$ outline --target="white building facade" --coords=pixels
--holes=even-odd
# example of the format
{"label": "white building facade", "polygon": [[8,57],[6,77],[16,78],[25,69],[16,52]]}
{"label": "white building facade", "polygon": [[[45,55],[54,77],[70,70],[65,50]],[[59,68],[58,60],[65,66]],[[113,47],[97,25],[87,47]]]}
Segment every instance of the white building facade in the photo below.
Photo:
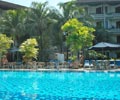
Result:
{"label": "white building facade", "polygon": [[120,0],[77,0],[77,4],[81,6],[82,7],[84,7],[87,13],[87,14],[92,16],[94,20],[94,24],[95,26],[99,26],[103,27],[108,31],[110,36],[111,36],[112,40],[111,42],[116,43],[120,43]]}

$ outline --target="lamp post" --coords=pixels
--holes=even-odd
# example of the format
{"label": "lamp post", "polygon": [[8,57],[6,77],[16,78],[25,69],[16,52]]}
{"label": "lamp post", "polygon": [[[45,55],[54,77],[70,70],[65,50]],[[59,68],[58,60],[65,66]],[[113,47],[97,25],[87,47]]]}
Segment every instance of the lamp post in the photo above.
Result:
{"label": "lamp post", "polygon": [[[68,59],[68,47],[66,43],[66,59],[67,61]],[[66,36],[68,36],[68,33],[67,32],[63,32],[64,38],[65,36],[64,41],[66,42]]]}

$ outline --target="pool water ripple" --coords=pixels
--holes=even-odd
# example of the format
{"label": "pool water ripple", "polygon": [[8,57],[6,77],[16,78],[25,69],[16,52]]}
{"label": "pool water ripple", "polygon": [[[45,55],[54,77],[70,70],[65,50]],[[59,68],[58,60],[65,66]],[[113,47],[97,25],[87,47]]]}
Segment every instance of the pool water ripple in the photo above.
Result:
{"label": "pool water ripple", "polygon": [[115,73],[117,72],[112,73],[108,72],[109,73],[99,72],[86,72],[88,73],[82,72],[28,72],[12,71],[14,72],[8,71],[0,71],[0,100],[120,100],[120,72]]}

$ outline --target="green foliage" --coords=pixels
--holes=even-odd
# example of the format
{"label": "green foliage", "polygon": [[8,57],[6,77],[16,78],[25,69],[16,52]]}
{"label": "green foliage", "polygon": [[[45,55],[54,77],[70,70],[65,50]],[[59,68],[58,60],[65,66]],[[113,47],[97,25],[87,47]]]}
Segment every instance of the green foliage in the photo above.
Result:
{"label": "green foliage", "polygon": [[[38,43],[40,50],[38,55],[40,59],[38,60],[44,61],[44,58],[46,58],[45,54],[49,55],[49,54],[46,49],[49,49],[50,47],[57,46],[58,50],[62,52],[63,52],[64,48],[62,47],[64,46],[63,41],[63,35],[61,31],[61,25],[67,21],[68,19],[75,18],[76,16],[76,14],[83,14],[83,8],[76,6],[76,0],[72,0],[69,2],[65,3],[61,3],[58,5],[62,8],[62,12],[60,12],[57,10],[51,10],[53,9],[52,7],[48,7],[48,2],[40,3],[34,2],[32,3],[30,8],[20,9],[12,10],[8,10],[3,13],[0,17],[0,30],[2,33],[6,33],[9,37],[10,35],[14,41],[14,45],[15,47],[19,46],[22,42],[23,41],[30,37],[35,37],[39,43]],[[69,37],[71,37],[70,39],[67,39],[67,41],[71,40],[71,38],[74,37],[72,41],[73,41],[77,38],[75,33],[75,35]],[[73,42],[71,46],[74,46],[78,48],[77,43]]]}
{"label": "green foliage", "polygon": [[[113,42],[111,35],[109,35],[109,31],[103,28],[96,28],[96,31],[94,32],[95,38],[94,40],[96,44],[97,43],[102,41],[106,42],[110,42],[112,40]],[[101,38],[100,39],[100,37],[101,37]]]}
{"label": "green foliage", "polygon": [[37,35],[36,34],[38,35],[39,33],[39,35],[43,33],[46,28],[47,30],[47,24],[49,21],[49,15],[48,17],[49,13],[49,9],[47,5],[49,4],[46,2],[42,3],[32,2],[31,8],[29,9],[28,10],[26,22],[27,22],[27,26],[29,29],[29,33]]}
{"label": "green foliage", "polygon": [[73,61],[75,61],[77,57],[78,56],[72,55],[74,56],[70,56],[69,59]]}
{"label": "green foliage", "polygon": [[22,39],[21,37],[25,35],[25,30],[28,30],[25,28],[25,24],[26,14],[25,10],[21,9],[17,10],[19,9],[15,10],[9,10],[5,11],[5,13],[4,14],[0,16],[0,30],[2,33],[6,33],[9,37],[10,35],[14,41],[14,46],[18,46],[19,43],[21,43]]}
{"label": "green foliage", "polygon": [[38,56],[40,57],[37,59],[43,61],[45,57],[46,53],[45,55],[44,52],[45,54],[44,49],[49,47],[48,46],[48,45],[50,42],[48,35],[49,31],[48,31],[50,27],[50,23],[52,22],[49,16],[49,12],[50,12],[48,5],[48,2],[39,3],[37,2],[32,2],[32,4],[30,8],[28,10],[26,21],[26,26],[28,30],[29,28],[28,32],[30,35],[30,36],[34,37],[38,37],[36,38],[38,42],[38,45],[40,46],[38,46],[40,50]]}
{"label": "green foliage", "polygon": [[94,38],[94,35],[91,33],[95,31],[94,29],[83,25],[84,24],[78,21],[78,20],[74,18],[75,19],[71,19],[66,22],[61,28],[63,31],[67,33],[67,38],[66,36],[67,44],[70,45],[70,49],[73,51],[77,51],[82,49],[84,48],[92,45],[92,42]]}
{"label": "green foliage", "polygon": [[31,60],[33,58],[37,59],[38,50],[39,49],[35,47],[39,45],[38,44],[35,38],[31,38],[29,39],[28,39],[21,44],[20,47],[20,52],[24,53],[24,56],[23,57],[28,60]]}
{"label": "green foliage", "polygon": [[11,37],[12,35],[14,39],[16,35],[20,35],[23,31],[24,29],[25,31],[25,26],[24,28],[26,14],[24,10],[22,9],[20,10],[9,10],[4,13],[1,17],[0,23],[2,24],[0,26],[2,27],[1,30],[2,31],[6,33],[11,35]]}
{"label": "green foliage", "polygon": [[63,15],[65,20],[72,19],[70,18],[75,18],[76,17],[76,13],[80,15],[81,14],[85,11],[84,10],[83,8],[79,6],[78,8],[77,4],[76,6],[77,0],[71,0],[71,1],[64,3],[60,3],[58,4],[60,8],[62,11],[62,15]]}
{"label": "green foliage", "polygon": [[11,43],[13,43],[13,40],[5,35],[6,34],[0,34],[0,55],[7,53],[8,49],[11,47]]}
{"label": "green foliage", "polygon": [[101,53],[99,53],[93,50],[90,50],[89,53],[89,57],[94,59],[101,58],[102,59],[107,58],[107,56]]}

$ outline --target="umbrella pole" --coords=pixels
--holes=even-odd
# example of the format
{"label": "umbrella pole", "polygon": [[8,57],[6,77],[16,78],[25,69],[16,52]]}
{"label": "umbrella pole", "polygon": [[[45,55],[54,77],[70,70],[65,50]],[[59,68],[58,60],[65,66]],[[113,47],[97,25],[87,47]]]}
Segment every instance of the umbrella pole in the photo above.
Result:
{"label": "umbrella pole", "polygon": [[[104,51],[102,47],[102,53],[104,56]],[[103,59],[104,61],[104,57],[103,55]]]}

